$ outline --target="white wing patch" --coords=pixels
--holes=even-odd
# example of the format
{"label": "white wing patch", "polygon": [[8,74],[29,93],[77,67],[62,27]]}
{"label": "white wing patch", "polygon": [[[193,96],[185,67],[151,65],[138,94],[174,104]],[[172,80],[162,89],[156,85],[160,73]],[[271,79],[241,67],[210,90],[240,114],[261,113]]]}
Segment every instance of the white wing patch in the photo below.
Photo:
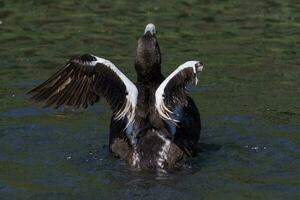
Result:
{"label": "white wing patch", "polygon": [[[157,111],[161,118],[175,122],[178,122],[178,120],[173,118],[171,115],[174,113],[166,107],[164,100],[164,91],[166,87],[170,80],[180,72],[185,69],[190,68],[192,68],[195,75],[198,72],[202,71],[203,67],[202,65],[196,65],[200,62],[198,61],[188,61],[181,65],[166,78],[160,85],[157,89],[155,93],[155,106]],[[198,80],[196,76],[196,78],[195,83],[196,85]]]}
{"label": "white wing patch", "polygon": [[138,91],[134,83],[131,82],[115,65],[111,62],[105,59],[94,56],[97,60],[98,61],[92,61],[91,64],[95,66],[97,63],[101,63],[105,65],[114,71],[119,77],[123,82],[125,84],[127,93],[126,97],[126,101],[125,105],[123,109],[117,112],[115,119],[119,120],[120,119],[124,118],[126,116],[128,121],[126,127],[134,122],[135,115],[135,111],[137,103]]}

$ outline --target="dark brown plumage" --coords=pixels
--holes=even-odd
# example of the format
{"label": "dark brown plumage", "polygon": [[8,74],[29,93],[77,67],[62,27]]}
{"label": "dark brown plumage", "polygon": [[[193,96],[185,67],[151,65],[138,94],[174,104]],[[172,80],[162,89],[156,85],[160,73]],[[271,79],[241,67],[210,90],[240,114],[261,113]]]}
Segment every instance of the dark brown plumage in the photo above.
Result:
{"label": "dark brown plumage", "polygon": [[71,59],[59,70],[46,81],[32,90],[28,92],[32,99],[38,102],[44,101],[46,107],[51,106],[57,108],[63,105],[77,108],[81,107],[85,108],[93,104],[99,100],[101,96],[104,96],[113,110],[118,110],[125,105],[124,104],[127,93],[126,92],[126,87],[117,74],[105,65],[100,63],[94,64],[93,63],[96,59],[91,55],[85,54],[85,55]]}

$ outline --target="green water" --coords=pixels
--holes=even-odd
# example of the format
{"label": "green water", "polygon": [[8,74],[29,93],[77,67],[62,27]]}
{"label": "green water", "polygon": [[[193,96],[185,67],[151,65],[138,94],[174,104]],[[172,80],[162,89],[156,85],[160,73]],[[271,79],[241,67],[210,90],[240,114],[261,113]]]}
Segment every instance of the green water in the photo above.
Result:
{"label": "green water", "polygon": [[[258,1],[222,0],[141,1],[112,1],[80,0],[74,1],[46,0],[42,1],[0,0],[0,199],[44,200],[51,199],[59,200],[138,199],[300,199],[300,36],[300,0],[272,0]],[[203,127],[201,142],[204,143],[203,152],[195,158],[182,170],[167,174],[157,174],[132,170],[123,162],[112,158],[107,151],[110,111],[104,101],[84,111],[43,109],[28,101],[24,93],[43,81],[63,64],[72,55],[91,53],[111,60],[134,81],[135,77],[133,62],[137,37],[141,35],[145,25],[149,22],[155,23],[158,30],[158,37],[163,57],[163,70],[166,75],[186,60],[199,59],[204,62],[205,68],[197,87],[191,87],[191,93],[201,112]]]}

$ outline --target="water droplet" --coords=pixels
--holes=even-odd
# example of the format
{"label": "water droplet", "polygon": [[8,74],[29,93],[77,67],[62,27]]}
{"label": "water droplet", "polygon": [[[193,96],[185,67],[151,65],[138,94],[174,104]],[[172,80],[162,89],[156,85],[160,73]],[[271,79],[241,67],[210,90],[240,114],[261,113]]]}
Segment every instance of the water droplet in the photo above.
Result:
{"label": "water droplet", "polygon": [[257,146],[250,148],[253,150],[258,150],[260,148]]}

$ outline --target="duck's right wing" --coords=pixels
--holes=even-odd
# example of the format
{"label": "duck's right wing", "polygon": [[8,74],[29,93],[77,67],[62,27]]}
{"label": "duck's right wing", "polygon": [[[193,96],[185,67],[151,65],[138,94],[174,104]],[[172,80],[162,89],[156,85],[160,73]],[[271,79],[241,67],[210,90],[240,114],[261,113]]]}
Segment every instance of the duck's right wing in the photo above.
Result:
{"label": "duck's right wing", "polygon": [[201,72],[203,68],[203,64],[198,61],[189,61],[181,65],[164,80],[157,89],[155,93],[155,107],[160,117],[163,119],[172,121],[177,122],[177,121],[172,115],[176,110],[179,106],[183,106],[187,104],[187,94],[186,87],[188,83],[193,82],[197,84],[198,79],[197,78],[197,74]]}
{"label": "duck's right wing", "polygon": [[134,120],[135,112],[137,101],[138,91],[134,83],[129,80],[114,64],[107,60],[88,54],[86,54],[79,57],[72,58],[58,71],[43,83],[27,93],[36,101],[41,101],[45,102],[46,106],[50,106],[54,105],[56,108],[64,105],[71,106],[75,108],[81,107],[85,108],[89,105],[93,105],[103,95],[113,110],[116,119],[120,119],[126,116],[128,120],[128,124]]}

